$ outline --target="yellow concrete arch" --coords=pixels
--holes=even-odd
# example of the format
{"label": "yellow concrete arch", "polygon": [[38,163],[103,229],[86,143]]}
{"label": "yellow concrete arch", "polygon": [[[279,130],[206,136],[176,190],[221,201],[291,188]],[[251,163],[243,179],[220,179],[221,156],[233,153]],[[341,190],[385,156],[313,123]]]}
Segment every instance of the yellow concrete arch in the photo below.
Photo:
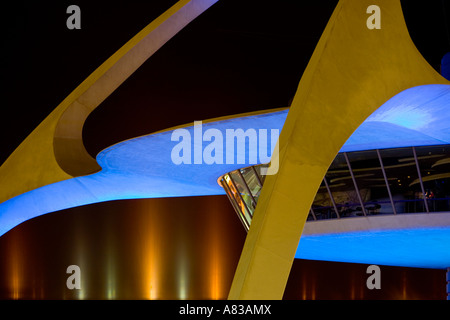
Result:
{"label": "yellow concrete arch", "polygon": [[[308,212],[325,173],[341,147],[354,131],[368,116],[389,99],[400,92],[414,86],[429,84],[449,84],[423,58],[410,39],[399,0],[340,0],[329,21],[302,77],[279,139],[279,170],[277,174],[266,178],[229,294],[229,299],[281,299]],[[380,29],[369,29],[367,23],[371,16],[370,5],[377,5],[380,9]]]}
{"label": "yellow concrete arch", "polygon": [[87,116],[116,89],[155,52],[189,23],[218,0],[180,0],[136,35],[100,66],[65,99],[54,110],[19,146],[9,157],[0,168],[0,203],[25,192],[53,183],[74,177],[95,172],[100,169],[99,164],[86,152],[82,139],[82,128]]}

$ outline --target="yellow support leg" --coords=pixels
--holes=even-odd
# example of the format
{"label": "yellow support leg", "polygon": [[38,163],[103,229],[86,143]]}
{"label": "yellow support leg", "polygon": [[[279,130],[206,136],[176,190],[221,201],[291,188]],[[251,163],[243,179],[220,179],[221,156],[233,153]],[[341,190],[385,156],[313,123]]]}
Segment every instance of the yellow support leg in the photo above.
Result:
{"label": "yellow support leg", "polygon": [[[420,55],[409,36],[403,16],[399,0],[341,0],[334,11],[303,75],[279,139],[279,170],[276,175],[267,176],[241,256],[229,294],[229,299],[281,299],[304,225],[313,200],[327,169],[342,146],[352,133],[366,118],[391,97],[410,87],[428,84],[449,84]],[[380,10],[379,21],[368,8],[375,4]],[[379,22],[380,29],[367,27]]]}

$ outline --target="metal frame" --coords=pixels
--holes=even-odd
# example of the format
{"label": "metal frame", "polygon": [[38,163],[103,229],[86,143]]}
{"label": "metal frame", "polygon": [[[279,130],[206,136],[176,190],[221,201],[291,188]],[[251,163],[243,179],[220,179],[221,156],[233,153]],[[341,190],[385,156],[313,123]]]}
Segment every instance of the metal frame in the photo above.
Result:
{"label": "metal frame", "polygon": [[[230,181],[231,181],[239,196],[239,197],[243,203],[249,214],[251,219],[253,218],[253,212],[251,211],[250,210],[247,204],[243,198],[240,192],[238,187],[237,187],[235,182],[230,173],[229,175]],[[244,216],[245,218],[245,215]]]}
{"label": "metal frame", "polygon": [[[249,225],[247,220],[246,222],[245,216],[244,216],[236,202],[236,200],[232,198],[232,192],[229,187],[224,178],[223,178],[220,180],[223,188],[224,188],[228,198],[235,210],[235,211],[240,213],[238,216],[245,229],[248,231],[250,226]],[[232,178],[228,175],[230,179]]]}
{"label": "metal frame", "polygon": [[[244,183],[245,187],[251,198],[252,202],[253,210],[255,210],[257,202],[256,201],[247,183],[247,182],[242,174],[241,169],[237,169],[239,170],[236,170]],[[252,217],[253,215],[253,211],[251,215]]]}
{"label": "metal frame", "polygon": [[364,206],[357,183],[352,170],[351,165],[346,152],[343,152],[347,165],[349,169],[350,174],[354,185],[357,196],[361,206],[362,211],[364,216],[367,216],[366,210]]}
{"label": "metal frame", "polygon": [[327,190],[332,203],[334,209],[336,213],[338,220],[340,217],[340,215],[337,208],[334,198],[332,194],[326,178],[326,176],[324,176],[323,180],[325,184]]}
{"label": "metal frame", "polygon": [[263,184],[259,175],[257,172],[257,171],[254,166],[251,166],[252,169],[254,173],[257,178],[257,180],[261,188],[263,187]]}
{"label": "metal frame", "polygon": [[377,150],[376,148],[377,155],[378,157],[385,182],[389,197],[392,206],[393,212],[394,216],[395,215],[397,214],[395,206],[391,192],[389,184],[385,170],[381,155],[378,148]]}
{"label": "metal frame", "polygon": [[412,147],[413,154],[415,162],[419,180],[422,192],[424,202],[426,211],[427,213],[431,212],[429,210],[428,203],[426,197],[424,188],[423,183],[422,177],[421,175],[420,168],[416,152],[415,147]]}
{"label": "metal frame", "polygon": [[317,219],[314,211],[312,207],[310,209],[310,213],[313,217],[314,221],[318,220]]}

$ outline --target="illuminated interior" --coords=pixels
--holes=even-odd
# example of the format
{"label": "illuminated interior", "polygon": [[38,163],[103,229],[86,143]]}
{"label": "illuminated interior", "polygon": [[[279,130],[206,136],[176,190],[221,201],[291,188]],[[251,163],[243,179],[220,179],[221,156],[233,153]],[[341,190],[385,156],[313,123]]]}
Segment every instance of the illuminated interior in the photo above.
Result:
{"label": "illuminated interior", "polygon": [[[308,217],[308,221],[375,215],[414,213],[445,212],[450,211],[450,145],[441,145],[390,149],[358,151],[338,154],[329,169],[317,193]],[[266,165],[260,165],[235,170],[223,176],[220,180],[244,226],[248,230],[265,176],[260,174],[261,167]]]}

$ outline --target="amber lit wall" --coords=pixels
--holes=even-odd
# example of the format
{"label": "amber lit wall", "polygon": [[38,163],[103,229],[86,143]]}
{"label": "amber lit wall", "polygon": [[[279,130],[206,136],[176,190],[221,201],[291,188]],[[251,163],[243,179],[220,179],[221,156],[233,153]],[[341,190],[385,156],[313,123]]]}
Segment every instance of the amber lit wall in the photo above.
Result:
{"label": "amber lit wall", "polygon": [[445,270],[380,266],[381,279],[381,290],[367,289],[366,282],[370,274],[366,273],[368,265],[362,264],[329,262],[300,260],[296,259],[292,268],[283,299],[290,300],[446,300]]}
{"label": "amber lit wall", "polygon": [[[177,198],[128,200],[95,204],[41,216],[23,223],[0,238],[0,299],[226,299],[246,235],[226,196]],[[445,271],[407,268],[382,267],[382,289],[373,292],[365,287],[367,265],[295,260],[287,286],[284,299],[445,299]],[[70,290],[66,288],[67,266],[77,264],[81,270],[81,290]]]}
{"label": "amber lit wall", "polygon": [[[119,201],[91,205],[42,216],[24,223],[0,238],[0,298],[13,299],[201,299],[226,299],[245,236],[245,232],[225,196],[212,197],[183,198]],[[66,286],[66,267],[73,263],[81,268],[81,290],[68,290]]]}

